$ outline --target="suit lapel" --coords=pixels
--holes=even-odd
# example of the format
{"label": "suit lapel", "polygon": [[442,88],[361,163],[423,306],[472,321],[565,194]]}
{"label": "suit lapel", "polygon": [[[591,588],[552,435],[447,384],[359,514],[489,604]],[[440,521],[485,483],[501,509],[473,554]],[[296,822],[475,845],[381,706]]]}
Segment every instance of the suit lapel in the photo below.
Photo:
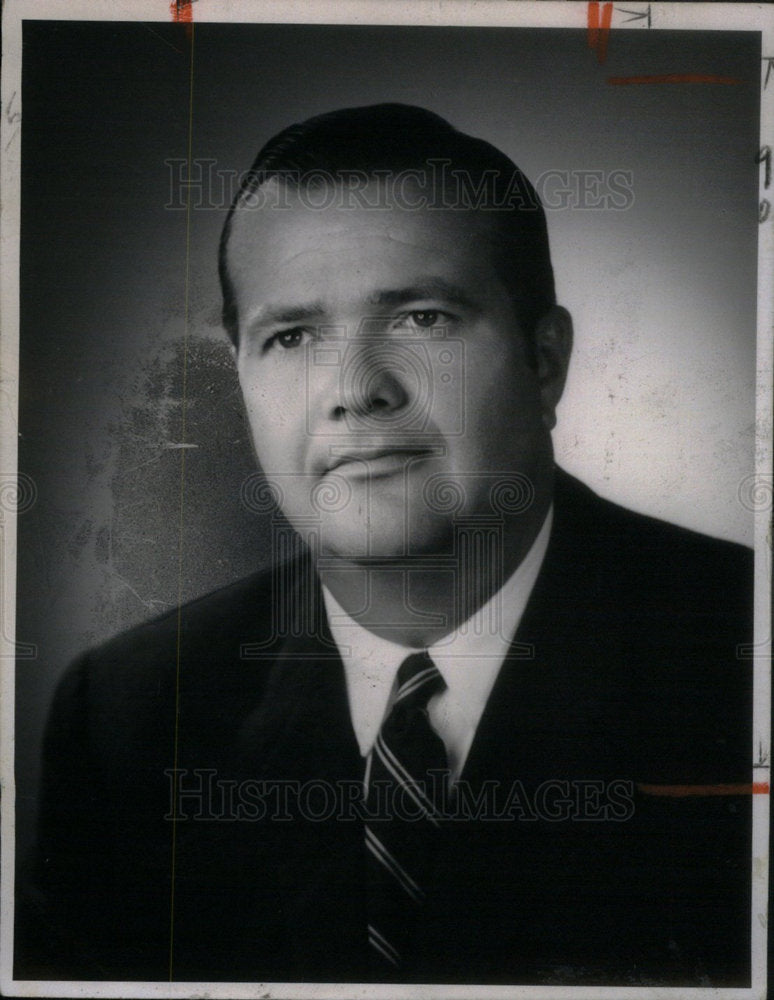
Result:
{"label": "suit lapel", "polygon": [[[363,831],[352,802],[362,791],[363,764],[351,722],[343,664],[337,652],[320,604],[308,621],[319,621],[320,627],[281,638],[277,646],[261,705],[247,717],[238,736],[242,760],[264,781],[278,784],[284,797],[281,808],[285,818],[269,822],[269,835],[273,848],[267,855],[275,866],[290,964],[298,978],[358,979],[364,974],[358,965],[366,953],[364,904],[362,897]],[[319,585],[299,580],[306,593],[321,601]]]}
{"label": "suit lapel", "polygon": [[484,712],[462,776],[471,781],[492,777],[540,781],[567,776],[594,777],[597,771],[615,769],[627,752],[616,737],[620,721],[630,709],[629,683],[623,666],[632,652],[616,640],[615,593],[611,594],[611,578],[603,569],[610,539],[600,535],[600,530],[590,510],[590,494],[557,469],[553,528],[544,562],[521,621]]}
{"label": "suit lapel", "polygon": [[307,565],[294,574],[294,584],[288,599],[289,604],[314,602],[315,608],[295,618],[299,626],[276,637],[272,649],[261,654],[272,658],[265,692],[259,706],[244,719],[238,739],[243,755],[270,778],[314,778],[333,781],[359,777],[362,766],[350,717],[343,664],[331,635],[322,607],[322,597],[316,577],[310,581],[307,577],[314,571]]}
{"label": "suit lapel", "polygon": [[[439,922],[444,910],[476,916],[448,921],[441,934],[448,940],[455,935],[459,976],[480,961],[486,977],[507,951],[513,982],[538,981],[566,956],[570,959],[573,942],[585,940],[586,929],[579,899],[592,898],[597,890],[584,882],[599,875],[588,859],[618,856],[620,844],[607,853],[598,845],[616,824],[580,823],[560,819],[562,806],[582,783],[627,776],[619,771],[625,758],[611,734],[610,719],[617,717],[610,693],[623,687],[610,676],[621,671],[597,582],[589,573],[588,548],[600,542],[588,534],[579,544],[573,523],[583,519],[562,504],[559,492],[552,535],[542,569],[484,711],[460,779],[457,802],[463,817],[476,816],[478,821],[450,823],[448,830],[448,853],[440,884],[453,886],[439,907]],[[467,806],[461,808],[459,795],[467,796]],[[560,810],[551,818],[546,809]]]}

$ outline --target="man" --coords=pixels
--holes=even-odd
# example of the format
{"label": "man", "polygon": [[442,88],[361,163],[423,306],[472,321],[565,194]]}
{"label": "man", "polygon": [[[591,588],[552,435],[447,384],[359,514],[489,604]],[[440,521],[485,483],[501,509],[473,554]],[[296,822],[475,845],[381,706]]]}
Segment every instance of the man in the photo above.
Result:
{"label": "man", "polygon": [[60,687],[49,725],[37,863],[16,973],[41,978],[480,983],[742,985],[749,981],[751,685],[738,646],[749,639],[751,564],[745,551],[604,503],[554,466],[550,437],[572,347],[570,318],[555,302],[544,215],[532,187],[505,155],[420,108],[382,105],[331,113],[290,128],[265,145],[233,206],[220,243],[224,314],[260,467],[291,530],[277,529],[276,567],[118,638],[73,666]]}

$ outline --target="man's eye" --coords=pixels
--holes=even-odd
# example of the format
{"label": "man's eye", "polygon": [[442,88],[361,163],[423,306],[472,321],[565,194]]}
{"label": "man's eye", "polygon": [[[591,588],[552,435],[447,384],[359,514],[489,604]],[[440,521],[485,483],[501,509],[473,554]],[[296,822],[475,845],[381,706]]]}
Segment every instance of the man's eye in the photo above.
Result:
{"label": "man's eye", "polygon": [[448,315],[440,310],[414,310],[406,314],[406,321],[404,325],[417,327],[425,329],[431,328],[443,325],[448,321]]}
{"label": "man's eye", "polygon": [[309,331],[303,328],[292,328],[294,329],[284,330],[274,334],[265,342],[263,350],[265,352],[276,346],[284,350],[288,350],[300,347],[304,342],[304,338],[308,336]]}

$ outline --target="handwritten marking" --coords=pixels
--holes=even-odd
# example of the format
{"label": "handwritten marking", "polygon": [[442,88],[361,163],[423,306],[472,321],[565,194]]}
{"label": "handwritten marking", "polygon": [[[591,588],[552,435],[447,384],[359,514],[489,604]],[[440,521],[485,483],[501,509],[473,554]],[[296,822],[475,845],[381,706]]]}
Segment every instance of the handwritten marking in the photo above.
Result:
{"label": "handwritten marking", "polygon": [[735,85],[743,83],[741,79],[714,75],[696,74],[662,74],[660,75],[646,75],[623,77],[608,77],[607,84],[618,85],[659,84],[710,84]]}
{"label": "handwritten marking", "polygon": [[16,99],[17,91],[13,91],[5,107],[5,116],[6,120],[9,125],[16,124],[21,121],[21,112],[17,110],[13,110],[13,105]]}
{"label": "handwritten marking", "polygon": [[764,144],[759,151],[755,160],[756,164],[765,163],[764,174],[764,189],[768,189],[771,183],[772,165],[772,154],[770,146]]}
{"label": "handwritten marking", "polygon": [[765,90],[768,84],[769,80],[774,64],[774,56],[770,56],[768,57],[763,57],[761,62],[765,62],[767,65],[763,88]]}
{"label": "handwritten marking", "polygon": [[588,45],[592,50],[596,49],[598,62],[602,65],[606,59],[608,42],[612,20],[613,6],[612,2],[604,3],[601,20],[598,0],[592,0],[588,4],[588,12],[587,16],[588,26]]}
{"label": "handwritten marking", "polygon": [[633,15],[626,19],[623,23],[629,23],[633,21],[647,19],[647,26],[649,29],[652,25],[651,16],[651,7],[649,3],[646,11],[635,11],[617,7],[615,8],[618,12]]}
{"label": "handwritten marking", "polygon": [[9,149],[13,141],[19,137],[19,126],[22,116],[20,110],[14,110],[13,106],[17,96],[17,91],[13,91],[3,111],[6,122],[11,126],[17,126],[12,130],[5,147],[5,152]]}
{"label": "handwritten marking", "polygon": [[639,791],[647,795],[667,797],[715,796],[769,794],[769,782],[754,782],[750,784],[719,784],[697,785],[660,785],[640,784],[636,785]]}

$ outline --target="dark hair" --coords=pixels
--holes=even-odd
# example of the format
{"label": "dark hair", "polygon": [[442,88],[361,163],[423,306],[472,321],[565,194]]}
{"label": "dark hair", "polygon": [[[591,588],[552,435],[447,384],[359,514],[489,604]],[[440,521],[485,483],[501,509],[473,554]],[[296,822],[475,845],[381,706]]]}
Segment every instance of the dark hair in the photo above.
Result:
{"label": "dark hair", "polygon": [[406,171],[423,171],[433,177],[436,189],[440,169],[443,183],[453,183],[454,190],[435,191],[434,208],[477,208],[490,213],[498,228],[501,247],[495,267],[512,295],[522,327],[529,341],[539,319],[556,303],[545,215],[534,189],[522,172],[506,155],[489,143],[458,131],[441,117],[425,109],[401,104],[381,104],[330,112],[287,127],[264,145],[243,181],[225,220],[219,247],[219,272],[223,298],[222,322],[233,343],[237,342],[238,320],[235,298],[227,266],[227,248],[235,210],[258,192],[262,185],[274,177],[295,188],[342,183],[352,176],[394,176]]}

